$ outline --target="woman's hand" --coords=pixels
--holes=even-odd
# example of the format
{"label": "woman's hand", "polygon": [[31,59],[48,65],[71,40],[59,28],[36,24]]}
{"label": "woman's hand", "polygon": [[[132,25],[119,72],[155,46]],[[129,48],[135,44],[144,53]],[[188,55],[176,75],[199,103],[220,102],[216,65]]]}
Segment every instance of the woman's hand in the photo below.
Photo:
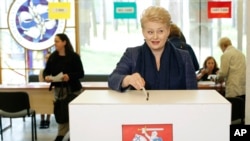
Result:
{"label": "woman's hand", "polygon": [[206,74],[210,71],[207,69],[202,69],[201,72],[204,76]]}
{"label": "woman's hand", "polygon": [[62,80],[65,81],[69,81],[69,77],[68,74],[63,74]]}
{"label": "woman's hand", "polygon": [[208,73],[209,70],[207,69],[202,69],[198,75],[197,76],[197,80],[200,80],[204,75]]}
{"label": "woman's hand", "polygon": [[48,82],[52,82],[51,76],[45,76],[45,81]]}
{"label": "woman's hand", "polygon": [[133,86],[136,90],[141,90],[143,86],[144,88],[145,84],[145,81],[141,76],[139,73],[133,73],[135,74],[125,76],[125,77],[122,82],[122,87],[124,88],[129,86],[129,85]]}

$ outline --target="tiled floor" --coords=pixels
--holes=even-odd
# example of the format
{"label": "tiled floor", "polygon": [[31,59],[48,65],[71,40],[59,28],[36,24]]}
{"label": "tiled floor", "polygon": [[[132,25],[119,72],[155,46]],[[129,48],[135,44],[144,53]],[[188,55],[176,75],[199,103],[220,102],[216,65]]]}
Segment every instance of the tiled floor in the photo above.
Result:
{"label": "tiled floor", "polygon": [[[22,118],[20,118],[12,119],[12,126],[13,127],[9,128],[3,132],[3,140],[6,141],[31,141],[31,119],[30,117],[26,117],[24,122]],[[40,115],[38,115],[36,116],[37,126],[37,141],[54,141],[55,138],[57,134],[57,124],[55,121],[54,116],[51,117],[51,121],[50,126],[48,129],[39,129],[40,119]],[[5,127],[9,125],[9,120],[8,118],[4,118],[2,119],[3,127]],[[1,141],[1,138],[0,140]]]}

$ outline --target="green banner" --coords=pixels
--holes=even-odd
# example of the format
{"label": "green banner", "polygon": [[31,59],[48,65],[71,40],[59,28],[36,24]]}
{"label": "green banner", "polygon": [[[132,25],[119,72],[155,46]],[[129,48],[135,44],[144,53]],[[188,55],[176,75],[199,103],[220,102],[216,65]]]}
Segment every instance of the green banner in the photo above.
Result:
{"label": "green banner", "polygon": [[136,19],[137,17],[137,11],[136,2],[114,2],[114,19]]}

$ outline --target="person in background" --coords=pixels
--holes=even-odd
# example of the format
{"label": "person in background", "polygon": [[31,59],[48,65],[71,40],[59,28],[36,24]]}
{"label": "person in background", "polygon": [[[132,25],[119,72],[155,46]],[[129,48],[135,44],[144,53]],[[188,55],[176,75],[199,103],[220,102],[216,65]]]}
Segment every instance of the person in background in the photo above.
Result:
{"label": "person in background", "polygon": [[[38,128],[43,129],[49,128],[50,124],[50,114],[45,115],[47,114],[41,114],[41,118],[40,127]],[[40,69],[39,78],[39,82],[45,82],[44,78],[43,77],[43,73],[44,69],[42,69],[41,71]],[[50,55],[50,52],[48,52],[45,56],[45,63],[46,63]]]}
{"label": "person in background", "polygon": [[[70,95],[71,94],[79,95],[82,91],[82,86],[79,80],[79,79],[84,77],[84,72],[82,63],[80,57],[77,53],[74,52],[72,45],[67,35],[63,33],[59,33],[61,34],[56,34],[55,39],[55,46],[56,50],[51,54],[46,64],[44,71],[45,82],[51,82],[51,89],[52,85],[54,87],[54,91],[55,99],[58,99],[59,92],[62,90],[63,94],[62,97],[65,98],[67,93],[70,91]],[[55,141],[62,141],[64,136],[69,130],[69,123],[67,122],[68,123],[58,124],[58,132]],[[55,76],[61,72],[64,74],[63,75],[61,79],[61,82],[55,82],[54,83],[50,76]]]}
{"label": "person in background", "polygon": [[195,70],[195,71],[199,70],[199,64],[196,56],[191,46],[185,42],[185,38],[180,29],[176,24],[172,23],[170,27],[170,33],[169,38],[168,36],[170,42],[174,44],[174,46],[180,49],[182,49],[188,51],[191,57]]}
{"label": "person in background", "polygon": [[200,69],[197,75],[197,80],[202,81],[208,81],[211,79],[208,79],[208,76],[212,74],[216,75],[217,74],[219,70],[216,60],[215,61],[214,57],[210,56],[208,56],[205,60],[203,64],[203,68]]}
{"label": "person in background", "polygon": [[245,57],[243,53],[232,46],[231,40],[227,37],[224,37],[220,39],[218,44],[223,53],[221,57],[221,62],[220,69],[217,75],[217,78],[219,82],[225,80],[225,88],[226,88],[225,92],[225,96],[228,97],[237,97],[237,96],[241,97],[245,100],[246,76],[246,61]]}
{"label": "person in background", "polygon": [[157,89],[161,90],[168,89],[197,89],[197,82],[194,67],[192,63],[191,58],[188,52],[183,50],[177,49],[172,43],[168,41],[168,37],[170,33],[171,17],[168,11],[162,7],[156,6],[151,6],[146,9],[142,15],[141,19],[141,23],[142,33],[145,39],[145,43],[137,47],[127,48],[125,52],[121,58],[113,72],[109,75],[108,80],[108,85],[111,89],[119,91],[124,91],[131,88],[132,89],[141,90],[143,87],[148,90],[153,89]]}

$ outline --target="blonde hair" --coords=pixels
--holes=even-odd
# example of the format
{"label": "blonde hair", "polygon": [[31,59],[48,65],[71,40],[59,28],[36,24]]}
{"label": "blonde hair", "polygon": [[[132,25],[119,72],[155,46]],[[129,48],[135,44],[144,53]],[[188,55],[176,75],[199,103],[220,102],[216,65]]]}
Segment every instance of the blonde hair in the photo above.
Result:
{"label": "blonde hair", "polygon": [[172,37],[176,37],[180,38],[182,35],[181,34],[181,30],[180,29],[176,24],[172,23],[170,26],[170,33],[169,38]]}
{"label": "blonde hair", "polygon": [[143,28],[144,23],[147,22],[158,22],[164,24],[166,24],[168,27],[171,23],[171,17],[168,11],[162,7],[156,6],[151,6],[144,10],[144,11],[141,16],[140,23],[141,21],[141,27]]}
{"label": "blonde hair", "polygon": [[224,37],[220,39],[218,43],[219,46],[222,47],[227,47],[231,45],[232,45],[231,41],[228,37]]}

